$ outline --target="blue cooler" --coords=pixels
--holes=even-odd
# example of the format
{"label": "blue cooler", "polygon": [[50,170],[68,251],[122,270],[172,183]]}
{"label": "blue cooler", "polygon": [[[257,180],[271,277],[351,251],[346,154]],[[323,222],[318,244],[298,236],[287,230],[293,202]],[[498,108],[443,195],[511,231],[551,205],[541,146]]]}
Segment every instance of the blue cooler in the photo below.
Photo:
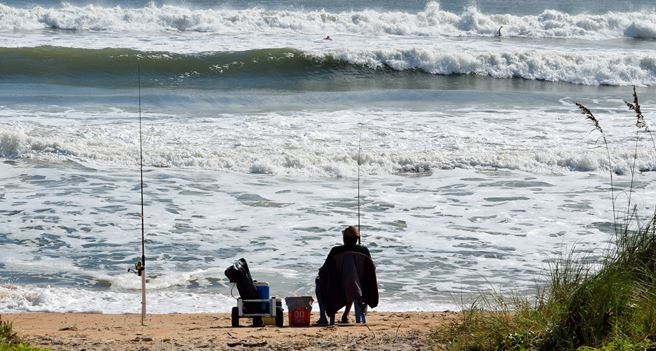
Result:
{"label": "blue cooler", "polygon": [[[259,298],[259,299],[268,300],[270,299],[270,288],[268,283],[266,282],[254,281],[254,284],[256,288]],[[267,301],[262,303],[262,311],[263,313],[267,313],[271,311],[270,306],[270,301]]]}

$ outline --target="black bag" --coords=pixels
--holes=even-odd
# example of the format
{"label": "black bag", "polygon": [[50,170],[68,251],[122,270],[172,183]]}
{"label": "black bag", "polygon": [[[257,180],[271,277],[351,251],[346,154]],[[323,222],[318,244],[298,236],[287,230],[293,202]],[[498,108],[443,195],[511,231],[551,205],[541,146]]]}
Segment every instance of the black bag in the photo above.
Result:
{"label": "black bag", "polygon": [[[225,274],[229,281],[236,284],[241,298],[245,300],[252,299],[259,299],[259,295],[252,279],[246,260],[242,257],[225,270]],[[262,304],[258,303],[244,303],[244,309],[246,313],[260,313]]]}

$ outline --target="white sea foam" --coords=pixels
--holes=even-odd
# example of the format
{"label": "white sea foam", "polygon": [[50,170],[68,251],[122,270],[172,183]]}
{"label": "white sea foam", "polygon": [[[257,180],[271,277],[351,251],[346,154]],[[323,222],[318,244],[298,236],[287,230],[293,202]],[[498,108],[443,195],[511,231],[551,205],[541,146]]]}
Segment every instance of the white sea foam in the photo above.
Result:
{"label": "white sea foam", "polygon": [[[125,292],[97,291],[77,288],[21,286],[7,284],[0,286],[0,313],[13,312],[95,312],[112,314],[121,313],[140,313],[140,308],[139,302],[141,297],[138,292]],[[148,313],[154,313],[229,312],[231,307],[236,305],[233,298],[220,294],[196,294],[188,292],[160,291],[152,291],[148,295]]]}
{"label": "white sea foam", "polygon": [[330,13],[324,10],[273,10],[258,8],[236,10],[227,8],[197,9],[169,5],[157,6],[152,3],[144,8],[107,7],[95,5],[77,6],[66,3],[57,7],[46,7],[36,6],[25,9],[0,4],[0,16],[3,20],[0,29],[4,31],[28,31],[47,28],[82,31],[153,32],[198,32],[230,34],[247,32],[268,33],[346,33],[367,35],[422,36],[494,36],[499,26],[504,25],[503,36],[542,38],[556,37],[568,38],[605,39],[624,36],[637,37],[628,28],[640,25],[653,26],[656,22],[656,14],[652,12],[613,12],[597,15],[583,14],[573,15],[549,9],[536,16],[520,16],[483,13],[471,6],[461,13],[454,13],[442,10],[437,2],[429,2],[424,10],[417,13],[408,13],[396,11],[365,10]]}
{"label": "white sea foam", "polygon": [[0,157],[9,158],[16,158],[21,156],[19,155],[23,155],[27,152],[24,149],[26,145],[23,144],[24,138],[19,131],[18,133],[12,134],[4,133],[0,134]]}
{"label": "white sea foam", "polygon": [[[35,312],[78,312],[111,314],[130,313],[140,313],[140,295],[138,291],[120,293],[116,292],[96,291],[76,288],[21,286],[6,284],[0,286],[0,313]],[[194,293],[178,291],[151,291],[147,294],[148,308],[148,313],[229,313],[232,307],[237,306],[234,298],[217,293]],[[381,303],[381,308],[376,308],[375,311],[428,311],[459,310],[456,300],[452,303],[436,303],[428,301],[420,303],[395,299],[382,298]],[[316,301],[313,305],[313,310],[319,310]]]}
{"label": "white sea foam", "polygon": [[[455,109],[447,112],[426,112],[354,110],[316,113],[224,115],[218,118],[204,118],[202,123],[190,116],[177,119],[167,116],[150,117],[144,131],[144,160],[146,167],[218,169],[250,174],[296,175],[330,177],[353,176],[355,172],[356,146],[341,143],[347,133],[356,141],[359,128],[352,121],[362,121],[366,125],[362,130],[363,146],[361,171],[367,174],[425,173],[440,169],[467,168],[498,168],[542,174],[560,174],[568,172],[602,171],[608,167],[605,153],[592,149],[580,140],[589,130],[582,118],[575,124],[559,120],[560,111],[542,112],[519,109],[485,112]],[[0,137],[0,149],[3,157],[13,159],[31,159],[47,161],[71,161],[98,167],[135,166],[138,155],[138,130],[128,123],[109,123],[90,125],[69,120],[52,124],[46,119],[40,119],[39,125],[17,120],[6,125]],[[612,150],[618,172],[626,172],[632,165],[633,152],[628,138],[626,145],[618,145]],[[639,169],[647,171],[656,169],[654,149],[644,148],[638,151]],[[553,134],[566,126],[577,129],[568,134]],[[632,133],[629,123],[614,133]],[[508,119],[516,120],[518,128],[508,128]],[[314,125],[317,132],[311,130],[301,131],[304,125]],[[528,113],[541,123],[533,123],[525,118]],[[113,112],[134,119],[130,112]],[[412,122],[425,126],[418,129]],[[183,127],[188,133],[178,133]]]}
{"label": "white sea foam", "polygon": [[624,32],[625,36],[634,38],[651,39],[656,39],[656,24],[652,21],[636,21],[626,28]]}
{"label": "white sea foam", "polygon": [[493,51],[482,52],[474,50],[459,50],[455,48],[444,49],[421,49],[336,50],[328,55],[355,64],[375,68],[388,67],[398,71],[418,69],[429,73],[442,75],[467,74],[500,78],[518,78],[589,85],[642,85],[651,86],[656,83],[656,60],[651,54],[607,52],[603,54],[561,52],[552,50],[520,50],[507,52]]}

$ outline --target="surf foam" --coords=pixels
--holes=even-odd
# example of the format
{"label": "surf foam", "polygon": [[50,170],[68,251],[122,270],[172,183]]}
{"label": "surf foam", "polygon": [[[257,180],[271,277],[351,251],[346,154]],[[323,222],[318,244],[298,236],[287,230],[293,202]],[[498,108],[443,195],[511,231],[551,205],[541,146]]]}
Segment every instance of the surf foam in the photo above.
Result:
{"label": "surf foam", "polygon": [[536,16],[517,16],[506,14],[486,14],[474,7],[469,7],[459,14],[442,10],[437,2],[429,2],[423,11],[412,13],[396,11],[369,10],[338,12],[330,12],[323,10],[274,10],[261,8],[239,9],[219,8],[195,9],[179,6],[150,4],[143,8],[107,7],[96,5],[77,6],[66,3],[56,7],[35,6],[30,8],[22,8],[0,5],[0,15],[3,19],[0,30],[8,32],[15,32],[48,29],[84,31],[141,32],[194,32],[232,34],[246,32],[269,33],[283,32],[292,33],[346,33],[366,35],[421,36],[494,36],[499,26],[504,26],[503,36],[512,36],[538,38],[581,38],[597,40],[623,37],[654,38],[628,29],[634,27],[655,26],[656,15],[653,11],[635,12],[610,12],[598,15],[584,14],[573,15],[549,9]]}
{"label": "surf foam", "polygon": [[[272,113],[236,115],[227,114],[214,118],[185,116],[145,115],[148,120],[144,128],[144,167],[216,169],[239,173],[290,176],[350,177],[356,175],[358,128],[353,121],[363,121],[362,136],[361,172],[368,174],[430,173],[435,170],[461,168],[468,169],[499,168],[541,174],[561,174],[569,172],[602,172],[608,167],[606,154],[581,141],[585,137],[591,138],[585,119],[559,121],[562,113],[577,116],[573,107],[547,112],[520,109],[483,112],[473,109],[456,109],[439,113],[415,111],[377,110],[309,112],[285,114]],[[136,167],[138,163],[138,131],[132,123],[138,118],[128,111],[113,111],[127,120],[111,118],[94,126],[68,119],[64,124],[41,119],[39,123],[27,122],[25,118],[9,123],[0,137],[0,155],[10,159],[29,159],[50,162],[69,161],[92,167]],[[633,165],[632,139],[624,136],[626,143],[615,145],[612,149],[616,172],[627,172]],[[641,147],[638,151],[638,170],[651,171],[656,169],[656,150]],[[630,122],[615,128],[619,137],[634,133]],[[523,128],[507,128],[507,119],[512,119]],[[564,122],[569,132],[555,135],[553,130],[562,130]],[[621,122],[625,111],[610,115]],[[419,129],[411,123],[419,123],[433,127]],[[85,112],[67,111],[72,115],[84,115]],[[315,126],[317,132],[305,129],[309,125]],[[539,124],[529,122],[536,119],[541,120]],[[185,129],[188,133],[180,134],[179,129]],[[529,114],[534,117],[530,120],[524,117]]]}
{"label": "surf foam", "polygon": [[656,61],[652,55],[636,53],[626,54],[613,52],[603,54],[583,53],[577,54],[557,51],[519,50],[511,52],[487,52],[429,49],[393,49],[381,50],[336,50],[328,55],[340,60],[377,69],[388,67],[398,71],[418,69],[432,74],[447,75],[460,74],[486,76],[505,79],[518,78],[589,85],[611,85],[615,86],[634,85],[653,86],[656,82]]}

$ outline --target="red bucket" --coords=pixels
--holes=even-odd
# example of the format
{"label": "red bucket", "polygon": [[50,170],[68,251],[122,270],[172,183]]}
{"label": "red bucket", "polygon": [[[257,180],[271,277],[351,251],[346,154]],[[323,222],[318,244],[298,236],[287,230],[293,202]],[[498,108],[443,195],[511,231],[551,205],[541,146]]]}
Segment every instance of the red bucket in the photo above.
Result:
{"label": "red bucket", "polygon": [[289,325],[293,327],[309,327],[310,323],[311,310],[307,308],[303,307],[302,308],[298,308],[294,310],[290,310],[288,313],[289,321]]}
{"label": "red bucket", "polygon": [[310,296],[300,296],[298,297],[286,297],[285,300],[288,307],[288,311],[289,325],[293,327],[306,327],[310,326],[310,319],[312,307],[313,298]]}

